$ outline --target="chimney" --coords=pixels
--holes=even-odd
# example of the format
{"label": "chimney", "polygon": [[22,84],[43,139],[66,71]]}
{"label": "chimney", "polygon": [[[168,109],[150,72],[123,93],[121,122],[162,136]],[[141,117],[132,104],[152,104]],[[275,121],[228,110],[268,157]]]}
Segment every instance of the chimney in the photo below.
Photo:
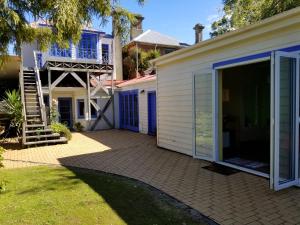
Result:
{"label": "chimney", "polygon": [[202,41],[203,39],[203,31],[205,27],[201,24],[199,22],[198,25],[197,23],[193,29],[195,30],[195,44],[196,44]]}
{"label": "chimney", "polygon": [[131,24],[130,33],[130,40],[131,40],[143,33],[143,29],[142,25],[143,25],[142,23],[144,19],[145,18],[138,14],[135,15],[136,19],[136,22]]}

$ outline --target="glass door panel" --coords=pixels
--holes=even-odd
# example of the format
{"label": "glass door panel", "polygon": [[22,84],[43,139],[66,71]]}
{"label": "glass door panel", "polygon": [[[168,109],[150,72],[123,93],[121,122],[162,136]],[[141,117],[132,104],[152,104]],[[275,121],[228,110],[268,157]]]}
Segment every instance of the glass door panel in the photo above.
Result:
{"label": "glass door panel", "polygon": [[299,102],[298,95],[299,57],[290,53],[276,52],[275,55],[275,66],[274,93],[275,97],[273,102],[274,108],[274,122],[274,144],[272,145],[274,149],[273,175],[274,189],[279,190],[294,185],[298,182],[298,137],[298,116],[299,112],[298,108]]}

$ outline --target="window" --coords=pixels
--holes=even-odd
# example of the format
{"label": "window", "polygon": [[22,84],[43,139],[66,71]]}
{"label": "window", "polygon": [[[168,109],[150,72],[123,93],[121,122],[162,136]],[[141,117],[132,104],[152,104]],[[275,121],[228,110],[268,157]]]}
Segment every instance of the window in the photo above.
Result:
{"label": "window", "polygon": [[[71,57],[71,48],[65,49],[60,48],[57,43],[53,43],[55,44],[52,44],[50,51],[50,56],[61,57]],[[71,46],[71,43],[70,44]]]}
{"label": "window", "polygon": [[93,105],[91,103],[91,118],[97,118],[97,111]]}
{"label": "window", "polygon": [[109,63],[109,45],[107,44],[102,44],[102,59],[103,63]]}
{"label": "window", "polygon": [[84,101],[83,99],[78,99],[77,102],[77,112],[78,116],[77,114],[78,119],[82,119],[86,116],[84,116],[85,112],[85,108]]}
{"label": "window", "polygon": [[83,33],[80,41],[77,48],[77,56],[78,58],[93,59],[97,59],[97,34],[91,33]]}

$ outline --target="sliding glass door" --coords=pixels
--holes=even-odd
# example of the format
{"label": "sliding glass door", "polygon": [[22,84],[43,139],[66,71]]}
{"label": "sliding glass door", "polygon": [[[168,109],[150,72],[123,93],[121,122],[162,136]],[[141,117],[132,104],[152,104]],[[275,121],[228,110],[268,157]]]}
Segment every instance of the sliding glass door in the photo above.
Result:
{"label": "sliding glass door", "polygon": [[298,159],[299,150],[298,146],[299,138],[299,56],[295,54],[282,52],[275,52],[273,59],[272,89],[272,106],[271,147],[271,174],[270,178],[271,186],[274,190],[278,190],[298,184],[299,180],[298,171],[299,157]]}

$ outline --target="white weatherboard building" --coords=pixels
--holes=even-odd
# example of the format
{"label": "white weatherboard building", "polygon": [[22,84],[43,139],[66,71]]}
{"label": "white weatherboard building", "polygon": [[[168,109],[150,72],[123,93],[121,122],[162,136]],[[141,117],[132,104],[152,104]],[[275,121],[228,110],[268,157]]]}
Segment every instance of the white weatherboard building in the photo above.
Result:
{"label": "white weatherboard building", "polygon": [[116,128],[126,129],[151,135],[156,135],[157,130],[156,127],[157,122],[156,121],[156,75],[147,75],[142,77],[136,78],[125,82],[118,85],[117,91],[118,95],[115,95],[118,100],[119,104],[115,107],[119,113],[116,116]]}
{"label": "white weatherboard building", "polygon": [[277,190],[300,184],[299,173],[299,87],[300,33],[300,8],[289,11],[244,28],[169,54],[154,60],[157,71],[157,121],[158,131],[157,142],[159,146],[197,158],[228,166],[269,178],[271,188]]}

